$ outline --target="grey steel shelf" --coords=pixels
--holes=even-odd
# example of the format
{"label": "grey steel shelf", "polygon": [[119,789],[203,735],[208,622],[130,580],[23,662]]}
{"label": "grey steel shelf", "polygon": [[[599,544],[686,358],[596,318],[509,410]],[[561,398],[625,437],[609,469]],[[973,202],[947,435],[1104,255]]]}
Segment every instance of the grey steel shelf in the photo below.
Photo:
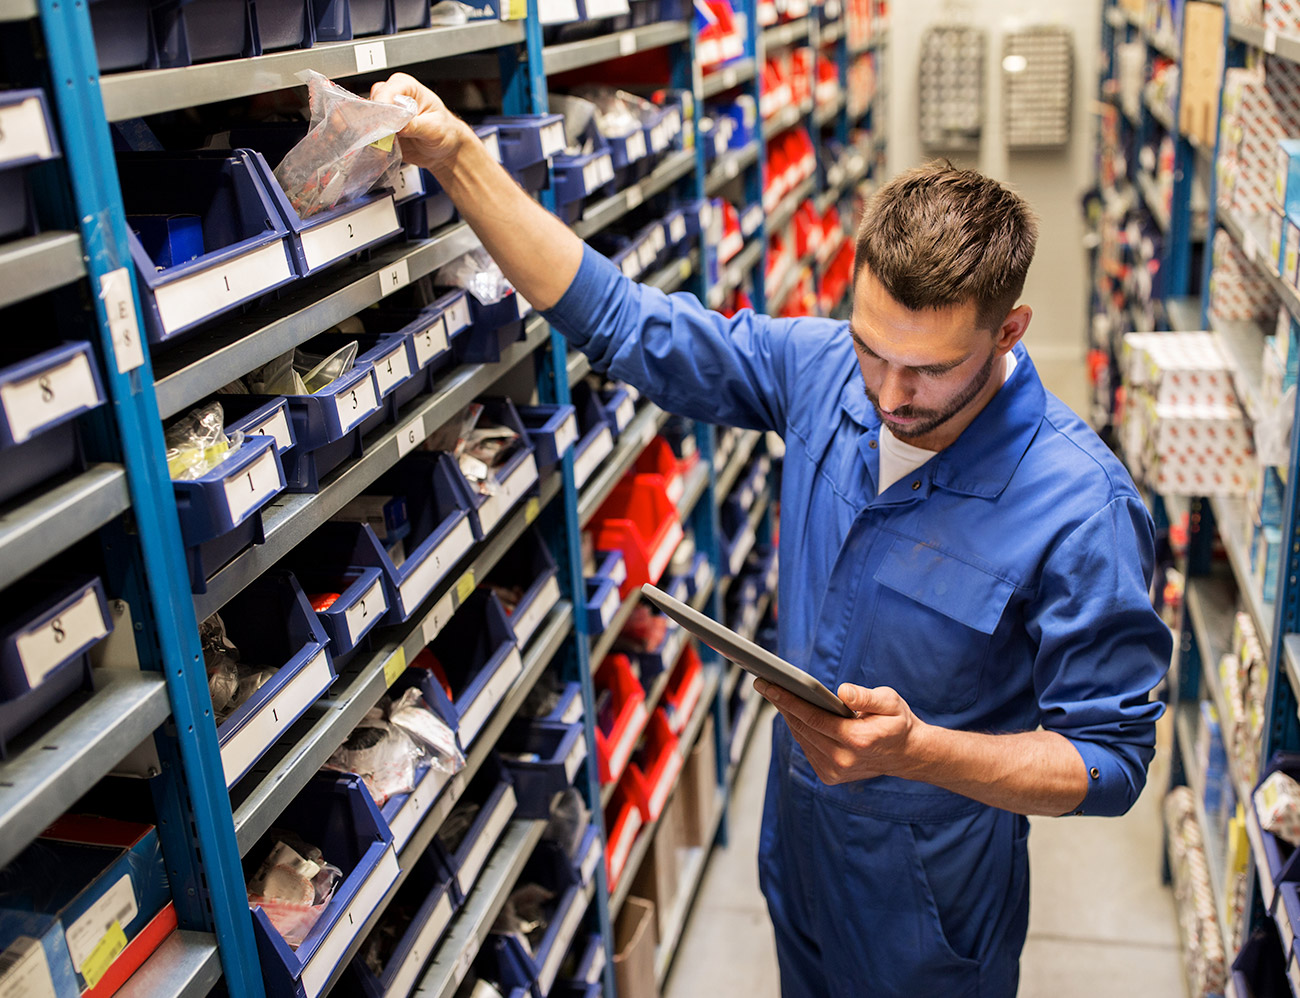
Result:
{"label": "grey steel shelf", "polygon": [[5,243],[0,248],[0,307],[4,307],[36,296],[80,279],[86,274],[81,237],[75,232],[53,231]]}
{"label": "grey steel shelf", "polygon": [[815,127],[820,128],[829,123],[836,117],[845,106],[846,99],[844,94],[841,90],[832,101],[814,107],[813,116],[813,123]]}
{"label": "grey steel shelf", "polygon": [[466,976],[545,829],[547,821],[513,820],[507,827],[464,905],[452,922],[432,961],[423,974],[414,993],[422,998],[451,998]]}
{"label": "grey steel shelf", "polygon": [[92,694],[79,697],[76,706],[51,728],[35,738],[25,739],[26,747],[10,760],[0,763],[0,867],[12,860],[28,843],[112,769],[166,720],[171,711],[164,679],[160,673],[107,670],[96,675],[105,685]]}
{"label": "grey steel shelf", "polygon": [[729,495],[744,468],[749,462],[762,436],[759,430],[746,430],[724,468],[718,475],[715,487],[715,494],[720,502],[726,499]]}
{"label": "grey steel shelf", "polygon": [[120,464],[92,464],[87,470],[28,501],[0,512],[0,588],[7,586],[34,568],[122,514],[131,506],[124,472]]}
{"label": "grey steel shelf", "polygon": [[816,186],[815,177],[809,177],[802,182],[795,189],[784,197],[767,219],[767,232],[770,234],[781,229],[791,220],[801,204],[813,194]]}
{"label": "grey steel shelf", "polygon": [[373,654],[339,677],[331,694],[321,699],[295,724],[232,791],[235,831],[241,855],[246,854],[270,827],[285,805],[297,794],[389,687],[384,671],[400,655],[409,663],[426,644],[425,622],[445,603],[449,603],[444,619],[454,613],[463,598],[461,592],[472,592],[476,580],[485,576],[529,526],[535,517],[559,492],[558,473],[542,482],[539,504],[534,508],[529,501],[515,511],[473,553],[467,569],[449,574],[426,601],[428,611],[409,620]]}
{"label": "grey steel shelf", "polygon": [[1229,232],[1242,248],[1251,262],[1258,268],[1274,291],[1294,316],[1300,317],[1300,293],[1279,277],[1275,264],[1266,259],[1269,242],[1266,220],[1261,217],[1240,218],[1230,210],[1220,207],[1215,218]]}
{"label": "grey steel shelf", "polygon": [[656,948],[655,961],[656,981],[662,993],[666,988],[668,974],[673,964],[684,929],[703,879],[724,811],[723,795],[719,787],[707,828],[706,845],[693,847],[689,852],[678,887],[677,898],[669,917],[667,930]]}
{"label": "grey steel shelf", "polygon": [[645,278],[643,283],[657,288],[666,293],[671,293],[679,289],[692,274],[698,265],[699,255],[699,250],[691,250],[687,256],[683,257]]}
{"label": "grey steel shelf", "polygon": [[1275,612],[1273,603],[1263,601],[1261,591],[1251,572],[1251,558],[1246,538],[1242,531],[1248,515],[1245,500],[1238,498],[1215,497],[1209,501],[1215,514],[1215,524],[1232,568],[1240,598],[1255,625],[1266,661],[1271,661],[1271,645]]}
{"label": "grey steel shelf", "polygon": [[678,518],[685,524],[707,488],[709,479],[709,465],[701,459],[689,474],[684,484],[681,496],[676,504]]}
{"label": "grey steel shelf", "polygon": [[717,309],[721,307],[730,292],[742,286],[745,276],[762,258],[766,245],[762,239],[751,239],[742,250],[725,265],[718,283],[711,287],[708,294],[708,304],[710,308]]}
{"label": "grey steel shelf", "polygon": [[1139,170],[1137,176],[1137,184],[1147,208],[1153,219],[1162,232],[1167,232],[1170,224],[1169,213],[1160,196],[1154,181],[1145,171]]}
{"label": "grey steel shelf", "polygon": [[1176,133],[1171,110],[1162,106],[1143,93],[1142,101],[1148,112],[1167,132]]}
{"label": "grey steel shelf", "polygon": [[567,356],[566,366],[569,382],[571,387],[575,385],[585,377],[592,370],[589,358],[584,354],[571,347]]}
{"label": "grey steel shelf", "polygon": [[761,37],[765,53],[774,48],[788,46],[807,39],[809,34],[810,22],[809,17],[805,16],[784,24],[780,24],[763,30]]}
{"label": "grey steel shelf", "polygon": [[589,657],[590,666],[593,672],[598,669],[605,657],[609,654],[640,599],[639,589],[634,588],[623,601],[608,627],[593,639],[592,653]]}
{"label": "grey steel shelf", "polygon": [[1269,54],[1275,54],[1292,61],[1300,61],[1300,37],[1288,35],[1280,35],[1261,26],[1244,24],[1234,21],[1229,24],[1229,34],[1231,38],[1260,49]]}
{"label": "grey steel shelf", "polygon": [[526,699],[572,629],[572,604],[563,601],[553,608],[524,655],[524,669],[473,742],[463,769],[450,779],[403,848],[398,858],[399,874],[385,895],[356,933],[321,992],[328,993],[384,914],[419,858],[426,851],[446,818],[480,768],[494,750],[497,742]]}
{"label": "grey steel shelf", "polygon": [[393,243],[375,250],[368,261],[352,264],[317,279],[305,279],[288,286],[285,297],[269,307],[224,322],[173,347],[155,359],[155,387],[160,415],[165,420],[244,374],[276,358],[341,321],[380,301],[386,292],[380,274],[405,260],[411,282],[428,274],[480,244],[468,226],[462,223],[447,228],[426,241]]}
{"label": "grey steel shelf", "polygon": [[773,136],[799,125],[812,109],[812,102],[810,100],[798,105],[791,104],[784,107],[770,118],[764,121],[762,127],[762,133],[765,140],[770,140]]}
{"label": "grey steel shelf", "polygon": [[0,22],[13,22],[34,19],[38,13],[38,7],[34,0],[1,0],[0,5]]}
{"label": "grey steel shelf", "polygon": [[540,315],[529,318],[525,338],[504,349],[499,363],[455,366],[439,381],[433,393],[414,402],[396,427],[385,427],[377,437],[367,441],[364,456],[341,467],[316,494],[288,494],[267,506],[263,513],[265,542],[246,549],[209,579],[206,593],[194,595],[195,614],[202,622],[301,543],[381,475],[397,464],[404,452],[400,442],[408,442],[412,429],[418,442],[424,440],[536,350],[551,335]]}
{"label": "grey steel shelf", "polygon": [[1223,932],[1225,905],[1225,872],[1223,852],[1224,843],[1218,835],[1211,832],[1204,804],[1204,774],[1199,771],[1195,752],[1197,727],[1199,722],[1199,708],[1197,702],[1181,702],[1174,719],[1187,784],[1193,795],[1196,819],[1201,831],[1209,869],[1209,873],[1219,932]]}
{"label": "grey steel shelf", "polygon": [[635,53],[687,41],[690,36],[690,26],[685,22],[671,21],[647,25],[577,41],[547,46],[543,51],[544,71],[548,76],[624,57]]}
{"label": "grey steel shelf", "polygon": [[572,230],[583,239],[587,239],[689,173],[694,168],[695,154],[693,150],[680,150],[670,154],[644,179],[604,200],[595,203],[584,210],[583,217],[572,225]]}
{"label": "grey steel shelf", "polygon": [[118,998],[204,998],[221,977],[221,967],[215,936],[209,933],[175,929],[146,961],[123,985],[117,992]]}
{"label": "grey steel shelf", "polygon": [[646,402],[639,410],[619,436],[617,444],[589,481],[579,497],[579,525],[585,527],[595,513],[650,441],[668,421],[670,415],[651,402]]}
{"label": "grey steel shelf", "polygon": [[524,42],[524,21],[491,19],[466,24],[405,31],[392,35],[316,45],[311,48],[277,52],[251,58],[231,60],[170,69],[155,69],[101,76],[100,88],[108,121],[116,121],[284,89],[303,86],[296,74],[309,68],[334,79],[384,71],[403,66]]}
{"label": "grey steel shelf", "polygon": [[1187,297],[1185,298],[1170,298],[1165,301],[1167,315],[1171,329],[1177,331],[1199,331],[1203,329],[1201,321],[1201,305],[1199,297]]}
{"label": "grey steel shelf", "polygon": [[723,68],[703,76],[701,91],[701,98],[706,100],[752,79],[756,74],[756,61],[751,57],[747,57],[729,64]]}
{"label": "grey steel shelf", "polygon": [[729,181],[739,176],[742,171],[757,161],[759,150],[759,143],[755,140],[738,150],[732,150],[720,156],[705,178],[705,192],[712,195]]}

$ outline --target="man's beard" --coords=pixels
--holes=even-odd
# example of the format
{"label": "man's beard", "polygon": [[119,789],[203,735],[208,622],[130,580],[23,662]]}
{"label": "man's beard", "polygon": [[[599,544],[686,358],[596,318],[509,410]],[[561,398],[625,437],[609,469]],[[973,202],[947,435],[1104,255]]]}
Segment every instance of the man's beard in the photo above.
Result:
{"label": "man's beard", "polygon": [[994,362],[998,355],[996,350],[991,350],[986,362],[948,406],[941,410],[922,409],[908,405],[895,410],[889,415],[901,418],[916,419],[914,423],[904,426],[894,425],[883,419],[877,395],[863,384],[864,392],[876,411],[877,415],[895,437],[901,439],[916,438],[926,435],[956,415],[974,400],[986,386],[992,375]]}

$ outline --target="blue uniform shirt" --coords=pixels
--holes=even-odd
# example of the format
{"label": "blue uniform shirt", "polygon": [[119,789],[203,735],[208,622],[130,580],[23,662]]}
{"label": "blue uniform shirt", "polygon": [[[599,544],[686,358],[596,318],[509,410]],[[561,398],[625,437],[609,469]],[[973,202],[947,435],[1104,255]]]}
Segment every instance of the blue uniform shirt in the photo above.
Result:
{"label": "blue uniform shirt", "polygon": [[[1079,814],[1124,814],[1143,788],[1162,705],[1148,698],[1170,661],[1172,634],[1152,608],[1147,591],[1153,563],[1153,524],[1125,469],[1087,425],[1044,389],[1022,345],[1015,346],[1017,365],[1005,384],[952,445],[877,496],[879,420],[867,398],[846,323],[821,318],[773,319],[746,311],[728,320],[685,293],[670,295],[625,279],[614,266],[588,247],[578,275],[548,318],[603,371],[632,384],[668,411],[715,423],[777,431],[787,443],[781,483],[779,654],[834,689],[842,682],[895,688],[925,722],[998,734],[1043,728],[1062,734],[1077,748],[1092,778]],[[820,791],[847,799],[861,812],[911,821],[940,820],[980,805],[929,785],[890,776]]]}

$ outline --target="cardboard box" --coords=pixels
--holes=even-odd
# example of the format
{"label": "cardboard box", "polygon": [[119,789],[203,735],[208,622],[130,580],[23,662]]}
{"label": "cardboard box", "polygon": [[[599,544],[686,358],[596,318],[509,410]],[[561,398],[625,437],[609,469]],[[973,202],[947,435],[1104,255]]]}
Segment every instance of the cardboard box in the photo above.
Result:
{"label": "cardboard box", "polygon": [[1223,7],[1217,4],[1201,2],[1188,2],[1184,11],[1183,50],[1180,86],[1179,127],[1182,132],[1206,148],[1214,148],[1220,83],[1222,79],[1223,37]]}
{"label": "cardboard box", "polygon": [[[682,844],[686,847],[710,847],[710,824],[718,799],[717,755],[714,722],[711,715],[705,722],[683,769],[678,796],[682,803]],[[706,709],[708,705],[702,703],[698,709]]]}
{"label": "cardboard box", "polygon": [[79,998],[80,992],[61,924],[58,919],[50,915],[18,911],[0,911],[0,969],[0,996],[23,998],[34,996],[57,998]]}
{"label": "cardboard box", "polygon": [[615,928],[615,943],[613,959],[616,991],[620,998],[658,998],[655,970],[655,907],[652,901],[629,894],[619,915]]}
{"label": "cardboard box", "polygon": [[663,812],[656,829],[651,849],[640,867],[632,888],[633,894],[644,897],[653,903],[655,911],[655,946],[667,936],[667,921],[671,916],[679,893],[682,871],[679,859],[680,827],[678,799],[676,795]]}

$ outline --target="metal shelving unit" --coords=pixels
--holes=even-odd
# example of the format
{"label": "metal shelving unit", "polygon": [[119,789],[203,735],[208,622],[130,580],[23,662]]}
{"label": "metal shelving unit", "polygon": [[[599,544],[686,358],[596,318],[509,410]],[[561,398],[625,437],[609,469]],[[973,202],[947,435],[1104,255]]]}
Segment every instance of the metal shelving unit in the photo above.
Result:
{"label": "metal shelving unit", "polygon": [[704,76],[701,89],[701,98],[707,99],[734,88],[754,78],[756,71],[756,60],[750,56],[728,63],[725,67]]}
{"label": "metal shelving unit", "polygon": [[81,238],[77,233],[55,231],[42,233],[10,242],[0,246],[0,308],[57,289],[80,279],[86,275]]}
{"label": "metal shelving unit", "polygon": [[573,230],[585,239],[595,234],[643,203],[647,199],[663,191],[692,171],[695,166],[695,155],[689,150],[683,150],[669,156],[645,179],[585,209],[582,218],[572,226]]}
{"label": "metal shelving unit", "polygon": [[637,52],[686,42],[690,35],[690,27],[677,21],[643,26],[601,35],[593,38],[548,46],[543,51],[544,72],[548,75],[561,73],[628,56]]}

